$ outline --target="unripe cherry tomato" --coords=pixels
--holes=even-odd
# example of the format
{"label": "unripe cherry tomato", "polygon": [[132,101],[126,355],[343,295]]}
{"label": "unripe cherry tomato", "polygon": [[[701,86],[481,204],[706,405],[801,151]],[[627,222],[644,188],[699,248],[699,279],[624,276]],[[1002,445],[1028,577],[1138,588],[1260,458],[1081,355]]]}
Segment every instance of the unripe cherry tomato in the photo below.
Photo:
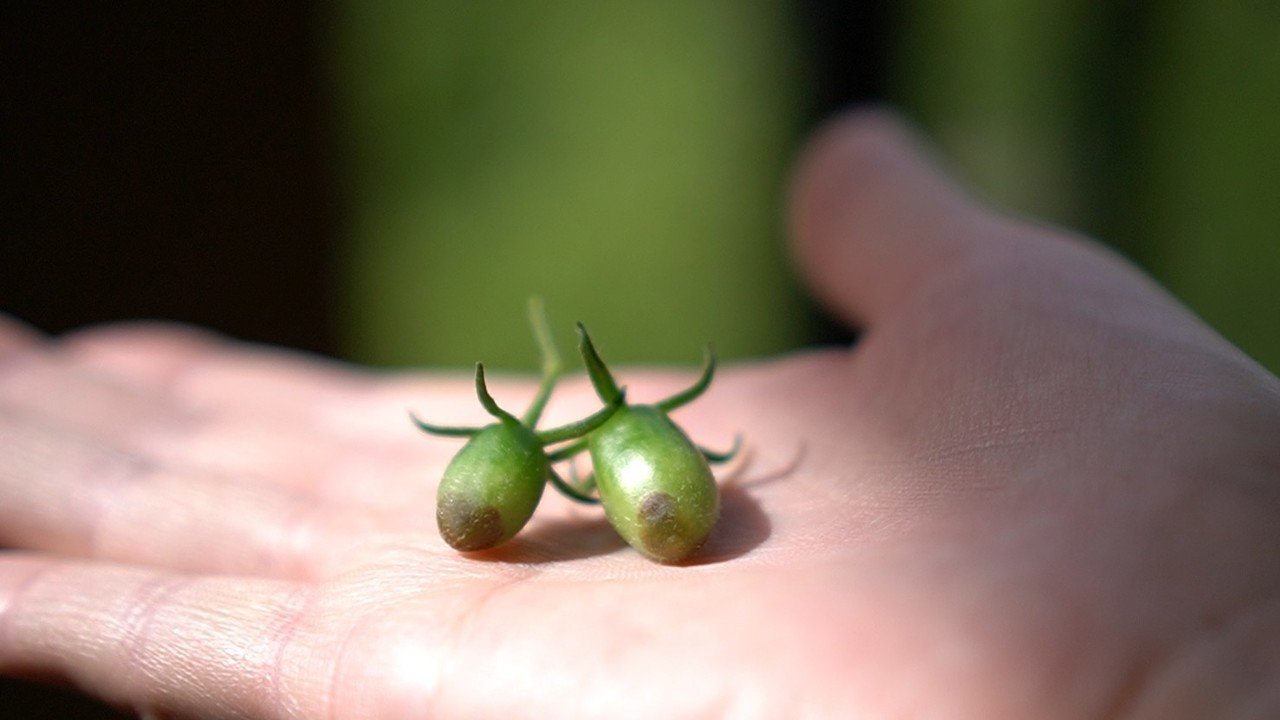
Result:
{"label": "unripe cherry tomato", "polygon": [[[724,462],[736,455],[738,443],[727,453],[716,453],[696,447],[667,414],[704,393],[714,376],[715,358],[709,347],[701,378],[687,389],[653,405],[624,405],[584,439],[550,454],[553,461],[569,458],[584,449],[589,450],[594,474],[571,491],[576,500],[591,501],[590,490],[596,489],[610,523],[629,544],[650,559],[668,564],[682,561],[706,541],[719,515],[718,489],[708,462]],[[625,399],[597,352],[585,328],[579,323],[580,349],[594,388],[608,405]]]}

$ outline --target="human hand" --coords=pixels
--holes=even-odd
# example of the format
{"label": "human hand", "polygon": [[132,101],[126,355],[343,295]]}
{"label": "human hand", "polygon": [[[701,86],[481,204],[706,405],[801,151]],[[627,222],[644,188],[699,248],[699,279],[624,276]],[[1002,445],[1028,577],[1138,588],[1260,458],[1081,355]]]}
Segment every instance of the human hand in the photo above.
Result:
{"label": "human hand", "polygon": [[[169,327],[103,327],[51,342],[12,325],[0,333],[0,544],[17,549],[0,554],[0,673],[61,678],[114,704],[167,714],[207,717],[354,718],[489,717],[1274,717],[1280,706],[1280,383],[1210,331],[1134,270],[1086,240],[983,212],[937,176],[892,119],[866,113],[834,124],[814,142],[798,176],[793,207],[797,256],[814,290],[864,333],[854,349],[814,351],[724,369],[706,396],[676,415],[697,442],[718,448],[742,431],[749,453],[725,478],[723,516],[706,547],[685,567],[656,566],[624,546],[594,508],[580,508],[549,491],[530,525],[508,545],[471,558],[450,550],[434,531],[434,484],[458,443],[415,434],[405,409],[460,424],[483,419],[466,376],[383,376]],[[692,374],[623,371],[630,397],[642,402],[683,386]],[[595,409],[590,389],[581,379],[565,384],[548,411],[548,426]],[[498,400],[515,408],[533,394],[533,381],[492,382]]]}

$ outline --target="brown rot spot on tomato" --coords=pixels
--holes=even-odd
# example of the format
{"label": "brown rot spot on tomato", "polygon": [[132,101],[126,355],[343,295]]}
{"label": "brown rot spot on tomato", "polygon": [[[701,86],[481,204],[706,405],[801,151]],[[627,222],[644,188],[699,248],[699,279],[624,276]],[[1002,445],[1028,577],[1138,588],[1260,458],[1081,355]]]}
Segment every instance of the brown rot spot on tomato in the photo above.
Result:
{"label": "brown rot spot on tomato", "polygon": [[649,526],[658,526],[669,523],[675,520],[676,514],[675,502],[671,495],[665,492],[651,492],[643,500],[639,509],[640,520]]}
{"label": "brown rot spot on tomato", "polygon": [[661,561],[673,561],[681,559],[688,551],[690,545],[679,519],[677,506],[674,498],[668,493],[659,491],[649,493],[642,501],[638,510],[639,532],[641,543],[650,556]]}
{"label": "brown rot spot on tomato", "polygon": [[492,506],[477,507],[463,500],[441,502],[437,507],[437,515],[438,525],[441,535],[450,546],[460,551],[476,551],[493,547],[503,540],[505,533],[500,512]]}

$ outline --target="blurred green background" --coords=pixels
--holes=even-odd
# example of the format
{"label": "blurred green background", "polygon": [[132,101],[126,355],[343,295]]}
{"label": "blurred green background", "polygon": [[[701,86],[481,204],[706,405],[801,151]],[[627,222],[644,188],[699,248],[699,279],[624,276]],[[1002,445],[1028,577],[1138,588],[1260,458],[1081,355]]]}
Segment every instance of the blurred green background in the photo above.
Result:
{"label": "blurred green background", "polygon": [[697,363],[708,339],[727,357],[780,351],[806,342],[810,329],[800,294],[785,267],[780,221],[786,168],[805,116],[808,93],[796,20],[787,3],[721,0],[630,2],[423,2],[378,0],[343,4],[334,66],[344,102],[353,207],[350,243],[345,248],[344,337],[358,360],[382,364],[468,364],[480,359],[499,366],[531,367],[536,355],[523,317],[524,297],[544,295],[561,342],[569,343],[573,321],[582,320],[596,332],[610,359]]}
{"label": "blurred green background", "polygon": [[[822,3],[701,1],[605,2],[562,0],[542,3],[378,0],[340,4],[331,59],[341,122],[350,232],[342,247],[341,338],[353,357],[376,364],[464,365],[480,358],[503,367],[532,368],[533,351],[520,308],[528,293],[544,294],[564,342],[572,320],[583,319],[599,335],[608,357],[621,361],[694,362],[707,339],[729,357],[774,353],[812,341],[818,325],[787,268],[783,244],[786,171],[820,105],[811,22],[822,22]],[[915,0],[884,7],[883,95],[928,130],[953,168],[979,195],[1012,212],[1031,214],[1099,235],[1137,261],[1238,345],[1275,370],[1280,357],[1280,6],[1273,3],[1101,3],[982,0],[960,3]],[[868,62],[866,48],[826,48],[834,62]]]}

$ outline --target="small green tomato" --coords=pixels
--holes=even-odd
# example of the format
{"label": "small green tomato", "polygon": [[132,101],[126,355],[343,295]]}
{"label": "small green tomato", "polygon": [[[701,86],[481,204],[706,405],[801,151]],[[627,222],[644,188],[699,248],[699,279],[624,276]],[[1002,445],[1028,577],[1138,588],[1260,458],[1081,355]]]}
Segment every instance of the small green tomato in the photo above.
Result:
{"label": "small green tomato", "polygon": [[412,422],[422,430],[433,435],[470,438],[446,467],[437,491],[437,521],[441,537],[452,547],[461,551],[475,551],[490,548],[509,540],[526,524],[539,502],[548,479],[566,492],[568,487],[552,468],[545,446],[579,438],[604,423],[625,402],[621,398],[586,419],[546,431],[534,429],[561,371],[561,362],[552,342],[540,302],[530,301],[530,316],[543,358],[543,377],[537,394],[522,419],[518,419],[498,406],[487,390],[483,364],[477,363],[475,379],[476,393],[482,405],[498,422],[481,427],[449,427],[430,424],[411,414]]}
{"label": "small green tomato", "polygon": [[[586,448],[592,460],[593,475],[572,489],[574,498],[587,503],[594,500],[588,493],[595,488],[611,524],[628,543],[650,559],[667,564],[682,561],[704,543],[717,520],[719,511],[718,489],[708,462],[725,462],[736,454],[741,438],[728,453],[718,453],[698,448],[666,414],[700,396],[711,383],[715,367],[714,354],[708,349],[701,378],[688,389],[653,405],[624,405],[584,439],[551,454],[552,461],[568,458]],[[596,393],[609,405],[625,401],[622,393],[596,351],[584,327],[579,322],[580,348]]]}

